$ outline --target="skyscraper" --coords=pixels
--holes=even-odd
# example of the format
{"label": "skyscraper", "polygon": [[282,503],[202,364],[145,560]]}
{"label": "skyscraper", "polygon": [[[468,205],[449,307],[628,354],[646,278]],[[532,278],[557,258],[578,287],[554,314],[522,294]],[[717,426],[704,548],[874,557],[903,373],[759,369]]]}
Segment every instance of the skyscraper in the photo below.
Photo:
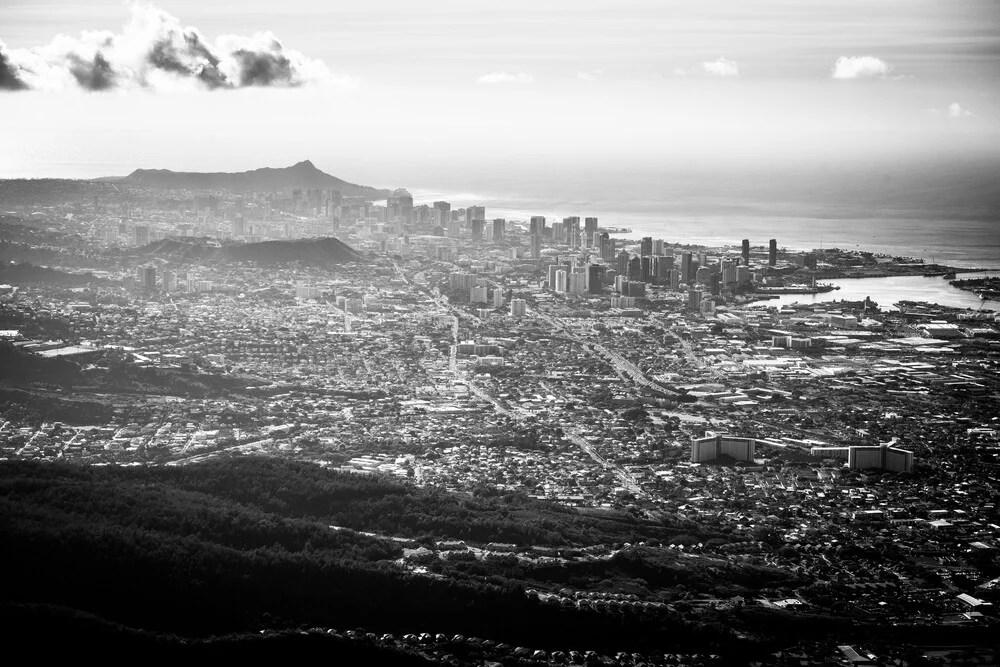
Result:
{"label": "skyscraper", "polygon": [[483,230],[485,221],[474,217],[471,222],[471,238],[474,243],[478,243],[482,242],[483,236]]}
{"label": "skyscraper", "polygon": [[776,239],[769,239],[769,247],[768,262],[769,266],[776,266],[777,248],[777,243]]}
{"label": "skyscraper", "polygon": [[530,227],[529,232],[531,235],[544,236],[545,226],[546,220],[544,216],[533,216],[530,220]]}
{"label": "skyscraper", "polygon": [[651,256],[653,253],[653,241],[652,237],[645,237],[641,239],[640,254],[642,256]]}
{"label": "skyscraper", "polygon": [[699,312],[701,308],[701,303],[702,295],[701,291],[693,288],[688,290],[688,309],[697,312]]}
{"label": "skyscraper", "polygon": [[749,239],[742,239],[742,259],[744,265],[749,265],[750,247],[750,243]]}
{"label": "skyscraper", "polygon": [[498,219],[493,219],[493,243],[500,245],[504,244],[506,229],[506,224],[505,219]]}
{"label": "skyscraper", "polygon": [[565,293],[568,288],[568,271],[561,267],[555,271],[555,277],[554,290],[558,293]]}
{"label": "skyscraper", "polygon": [[629,253],[625,250],[622,250],[618,255],[617,259],[618,267],[618,274],[626,279],[628,278],[630,257]]}
{"label": "skyscraper", "polygon": [[671,271],[674,267],[674,257],[671,255],[667,256],[654,256],[654,272],[658,282],[667,282]]}
{"label": "skyscraper", "polygon": [[613,261],[613,255],[611,239],[607,232],[601,232],[598,238],[598,242],[601,259],[608,262]]}
{"label": "skyscraper", "polygon": [[641,262],[641,258],[638,256],[634,256],[629,261],[627,277],[631,281],[637,281],[641,280],[642,271]]}
{"label": "skyscraper", "polygon": [[547,277],[549,289],[555,289],[557,282],[557,272],[562,271],[569,272],[571,268],[569,265],[558,264],[548,265]]}
{"label": "skyscraper", "polygon": [[594,247],[597,243],[596,236],[598,232],[598,218],[594,217],[586,217],[584,229],[585,231],[585,241],[587,247]]}
{"label": "skyscraper", "polygon": [[688,252],[684,252],[681,257],[680,278],[681,282],[686,284],[691,281],[693,272],[692,269],[692,253]]}
{"label": "skyscraper", "polygon": [[566,228],[567,243],[571,249],[579,248],[581,240],[580,227],[580,218],[577,216],[564,218],[563,223]]}
{"label": "skyscraper", "polygon": [[143,289],[150,290],[156,290],[156,268],[153,266],[142,267],[141,274],[141,285]]}
{"label": "skyscraper", "polygon": [[737,269],[736,262],[732,260],[724,260],[722,263],[722,270],[721,274],[722,278],[722,283],[724,287],[729,287],[735,284],[737,279]]}
{"label": "skyscraper", "polygon": [[590,294],[601,294],[603,290],[603,279],[604,267],[594,264],[590,264],[587,268],[586,292]]}
{"label": "skyscraper", "polygon": [[640,280],[643,282],[651,282],[654,276],[653,269],[653,257],[650,255],[645,255],[640,258]]}
{"label": "skyscraper", "polygon": [[449,202],[441,201],[433,202],[433,207],[437,212],[439,223],[441,226],[447,229],[451,220],[451,206]]}
{"label": "skyscraper", "polygon": [[540,259],[541,247],[541,235],[534,234],[530,236],[530,252],[531,258],[536,259]]}
{"label": "skyscraper", "polygon": [[466,208],[466,216],[467,226],[471,229],[473,226],[474,221],[480,221],[485,223],[485,208],[482,206],[471,206]]}

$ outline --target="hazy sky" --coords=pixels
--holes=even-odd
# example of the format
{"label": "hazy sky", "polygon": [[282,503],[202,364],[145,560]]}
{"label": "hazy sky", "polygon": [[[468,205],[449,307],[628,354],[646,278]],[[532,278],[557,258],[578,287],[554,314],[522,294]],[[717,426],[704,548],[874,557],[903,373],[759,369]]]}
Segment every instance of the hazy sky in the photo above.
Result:
{"label": "hazy sky", "polygon": [[90,177],[152,167],[192,170],[235,170],[284,165],[308,158],[325,170],[351,180],[387,186],[425,181],[427,174],[512,169],[525,164],[551,166],[635,163],[736,165],[948,155],[1000,156],[1000,4],[995,0],[802,0],[669,2],[664,0],[486,1],[367,0],[355,3],[294,0],[205,3],[201,0],[162,0],[153,6],[98,0],[75,4],[59,0],[0,0],[0,87],[21,89],[0,91],[0,177],[52,175]]}

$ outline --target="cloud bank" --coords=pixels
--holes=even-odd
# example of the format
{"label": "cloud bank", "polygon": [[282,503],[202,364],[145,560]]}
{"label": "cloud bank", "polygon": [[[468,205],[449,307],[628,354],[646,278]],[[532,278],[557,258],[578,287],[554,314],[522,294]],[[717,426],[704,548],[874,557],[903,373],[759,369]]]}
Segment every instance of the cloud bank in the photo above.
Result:
{"label": "cloud bank", "polygon": [[962,108],[958,102],[954,102],[949,105],[947,112],[947,116],[950,118],[958,118],[972,116],[972,112]]}
{"label": "cloud bank", "polygon": [[249,87],[294,87],[315,83],[350,83],[347,79],[332,76],[324,63],[287,48],[269,31],[251,36],[222,35],[210,44],[196,28],[183,26],[173,15],[147,4],[132,4],[131,18],[119,35],[109,31],[84,31],[79,38],[58,35],[49,45],[27,49],[9,49],[0,41],[0,90],[70,90],[105,91],[127,89],[169,90],[182,89],[231,89]]}
{"label": "cloud bank", "polygon": [[881,59],[872,56],[842,57],[836,61],[832,71],[832,78],[843,80],[865,78],[883,78],[887,76],[891,69],[890,65]]}
{"label": "cloud bank", "polygon": [[717,61],[702,62],[702,70],[706,73],[717,76],[729,77],[738,76],[739,74],[738,64],[734,61],[727,59],[721,56]]}
{"label": "cloud bank", "polygon": [[739,68],[737,62],[720,56],[717,60],[701,62],[700,66],[688,68],[676,68],[671,71],[673,75],[679,77],[708,75],[722,77],[735,77],[739,76]]}
{"label": "cloud bank", "polygon": [[532,83],[534,79],[533,75],[528,73],[518,73],[494,72],[482,76],[477,79],[477,83],[484,84],[513,83]]}

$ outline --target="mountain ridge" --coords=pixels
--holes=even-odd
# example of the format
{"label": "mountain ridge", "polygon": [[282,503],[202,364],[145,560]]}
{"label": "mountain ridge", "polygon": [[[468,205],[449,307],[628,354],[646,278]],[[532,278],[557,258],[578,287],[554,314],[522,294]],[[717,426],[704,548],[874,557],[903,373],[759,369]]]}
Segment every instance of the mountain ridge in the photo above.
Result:
{"label": "mountain ridge", "polygon": [[295,261],[318,266],[331,265],[363,260],[361,254],[335,237],[317,237],[288,240],[274,240],[251,243],[242,243],[221,245],[210,244],[204,239],[178,239],[172,238],[156,241],[136,250],[136,254],[180,261],[210,261],[216,259],[235,261],[248,261],[260,264],[282,264]]}
{"label": "mountain ridge", "polygon": [[309,160],[304,160],[288,167],[265,167],[243,172],[181,172],[164,169],[137,169],[119,181],[125,184],[163,189],[254,191],[263,191],[290,188],[321,189],[335,189],[348,196],[356,195],[374,197],[383,197],[389,194],[389,190],[351,183],[322,171]]}

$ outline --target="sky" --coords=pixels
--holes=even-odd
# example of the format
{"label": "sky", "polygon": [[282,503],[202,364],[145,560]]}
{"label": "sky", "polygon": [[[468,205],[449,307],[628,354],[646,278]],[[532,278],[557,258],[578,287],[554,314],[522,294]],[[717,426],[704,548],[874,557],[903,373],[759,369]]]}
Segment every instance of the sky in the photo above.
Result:
{"label": "sky", "polygon": [[447,179],[517,170],[527,173],[590,171],[622,165],[691,166],[733,170],[831,162],[841,164],[972,159],[1000,165],[1000,4],[995,0],[798,0],[672,2],[668,0],[366,0],[362,2],[161,0],[151,5],[98,0],[75,4],[60,0],[0,0],[0,177],[40,176],[85,177],[126,174],[138,167],[198,171],[236,171],[312,160],[319,168],[348,180],[381,186],[446,184]]}

